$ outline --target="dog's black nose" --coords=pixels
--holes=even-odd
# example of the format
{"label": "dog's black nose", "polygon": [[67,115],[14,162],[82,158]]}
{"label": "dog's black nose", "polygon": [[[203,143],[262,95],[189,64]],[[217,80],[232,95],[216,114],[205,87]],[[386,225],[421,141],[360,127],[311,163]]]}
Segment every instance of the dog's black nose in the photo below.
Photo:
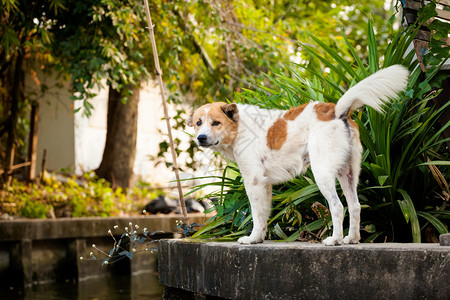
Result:
{"label": "dog's black nose", "polygon": [[207,136],[203,134],[201,136],[200,134],[197,138],[198,142],[201,144],[205,144],[207,140]]}

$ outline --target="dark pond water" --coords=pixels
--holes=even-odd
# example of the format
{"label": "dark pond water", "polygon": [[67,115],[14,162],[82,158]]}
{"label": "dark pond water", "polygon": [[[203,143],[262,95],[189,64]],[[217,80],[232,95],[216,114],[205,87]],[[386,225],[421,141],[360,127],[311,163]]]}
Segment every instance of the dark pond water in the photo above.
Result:
{"label": "dark pond water", "polygon": [[26,289],[9,289],[0,291],[0,299],[34,299],[50,300],[53,299],[96,299],[100,300],[105,299],[118,299],[122,300],[133,299],[162,299],[162,287],[159,283],[157,275],[158,274],[147,272],[129,276],[114,276],[107,278],[95,278],[81,281],[78,283],[53,283],[36,285]]}

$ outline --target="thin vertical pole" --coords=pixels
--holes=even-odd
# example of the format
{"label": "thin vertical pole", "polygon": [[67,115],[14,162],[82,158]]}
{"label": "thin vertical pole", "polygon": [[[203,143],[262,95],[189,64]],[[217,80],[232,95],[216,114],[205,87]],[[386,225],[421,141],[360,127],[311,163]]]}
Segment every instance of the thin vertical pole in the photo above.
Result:
{"label": "thin vertical pole", "polygon": [[30,162],[30,166],[28,168],[27,176],[29,181],[34,181],[36,178],[37,155],[37,145],[38,141],[37,128],[38,124],[39,106],[37,103],[33,103],[31,112],[30,133],[29,141],[28,156],[28,161]]}
{"label": "thin vertical pole", "polygon": [[158,78],[160,89],[161,98],[164,110],[164,113],[167,127],[169,140],[172,156],[174,170],[177,182],[177,186],[179,194],[179,202],[183,215],[184,223],[189,226],[189,221],[188,217],[182,189],[179,175],[179,171],[177,163],[177,158],[172,135],[170,123],[170,118],[168,112],[166,98],[165,93],[159,61],[157,49],[155,39],[154,33],[153,26],[149,9],[148,1],[144,0],[148,26],[152,47],[155,66],[155,72]]}

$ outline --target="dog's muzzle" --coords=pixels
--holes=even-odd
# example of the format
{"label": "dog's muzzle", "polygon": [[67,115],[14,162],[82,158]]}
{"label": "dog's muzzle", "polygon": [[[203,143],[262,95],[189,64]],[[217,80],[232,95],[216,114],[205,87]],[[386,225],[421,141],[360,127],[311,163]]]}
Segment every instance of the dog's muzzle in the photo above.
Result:
{"label": "dog's muzzle", "polygon": [[207,136],[203,134],[198,136],[197,135],[197,140],[199,145],[202,146],[206,146],[207,144]]}
{"label": "dog's muzzle", "polygon": [[218,141],[214,144],[209,141],[207,135],[203,134],[202,134],[198,136],[197,137],[197,141],[199,145],[199,146],[204,147],[209,147],[215,145],[217,145],[219,143]]}

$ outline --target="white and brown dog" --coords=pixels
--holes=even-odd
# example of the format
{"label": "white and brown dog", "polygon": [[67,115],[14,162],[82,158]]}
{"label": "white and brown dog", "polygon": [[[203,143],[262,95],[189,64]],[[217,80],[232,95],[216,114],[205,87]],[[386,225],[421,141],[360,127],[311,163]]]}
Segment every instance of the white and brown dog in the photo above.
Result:
{"label": "white and brown dog", "polygon": [[[266,235],[268,218],[271,210],[272,185],[289,180],[305,172],[310,163],[317,185],[328,202],[332,217],[333,234],[322,242],[326,245],[334,245],[358,243],[360,239],[360,206],[356,190],[359,176],[362,151],[357,124],[350,117],[352,111],[366,104],[381,113],[383,103],[388,102],[406,87],[409,74],[407,69],[398,64],[379,71],[350,88],[336,104],[330,103],[312,102],[286,110],[266,110],[252,105],[217,103],[207,104],[196,109],[187,125],[195,127],[197,141],[200,146],[207,147],[220,152],[229,159],[236,162],[242,174],[247,195],[250,201],[253,220],[253,228],[250,236],[241,237],[238,243],[262,243]],[[349,234],[343,239],[343,226],[344,210],[335,188],[335,179],[338,179],[348,204],[350,219]]]}

